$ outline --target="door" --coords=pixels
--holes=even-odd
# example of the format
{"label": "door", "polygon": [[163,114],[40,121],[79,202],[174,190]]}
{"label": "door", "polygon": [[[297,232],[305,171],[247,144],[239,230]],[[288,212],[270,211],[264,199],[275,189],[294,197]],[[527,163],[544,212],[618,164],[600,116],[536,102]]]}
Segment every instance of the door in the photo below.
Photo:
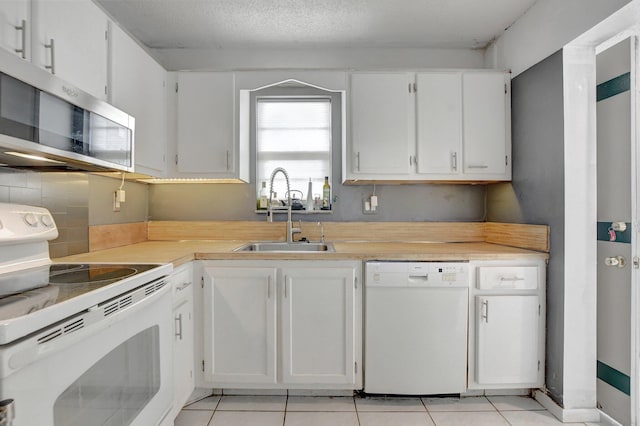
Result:
{"label": "door", "polygon": [[507,135],[506,116],[507,94],[506,74],[491,72],[465,72],[462,77],[463,87],[463,118],[464,172],[468,174],[505,174],[507,166]]}
{"label": "door", "polygon": [[165,81],[166,71],[125,33],[117,26],[113,24],[111,32],[111,104],[135,117],[135,158],[136,172],[148,174],[155,176],[163,176],[165,171],[166,135],[165,127],[166,121]]}
{"label": "door", "polygon": [[539,363],[538,354],[539,318],[539,303],[537,295],[512,295],[508,296],[476,296],[476,381],[480,384],[518,384],[537,383]]}
{"label": "door", "polygon": [[418,73],[416,77],[417,85],[417,110],[416,114],[417,126],[417,172],[421,174],[459,174],[462,168],[461,148],[462,140],[462,89],[461,74],[454,72],[435,72],[431,73]]}
{"label": "door", "polygon": [[283,268],[282,273],[284,280],[282,291],[282,383],[334,384],[332,385],[354,384],[356,371],[354,346],[355,306],[355,284],[356,271],[352,268],[331,267],[327,268],[310,267]]}
{"label": "door", "polygon": [[[32,0],[33,27],[32,52],[32,61],[36,66],[46,69],[79,88],[102,100],[107,100],[107,34],[107,17],[91,0],[68,1],[54,0]],[[49,44],[54,40],[53,49]],[[53,65],[54,69],[45,68]]]}
{"label": "door", "polygon": [[180,72],[178,76],[177,139],[177,169],[179,173],[196,174],[200,177],[234,177],[235,166],[234,113],[234,73],[206,72]]}
{"label": "door", "polygon": [[204,315],[204,360],[205,380],[214,382],[218,386],[222,386],[226,383],[239,384],[249,383],[262,384],[276,384],[276,297],[275,292],[276,268],[258,267],[239,268],[229,267],[211,267],[205,269],[205,306],[209,306]]}
{"label": "door", "polygon": [[353,73],[351,77],[350,97],[351,127],[351,166],[347,168],[355,175],[364,174],[384,175],[389,174],[408,174],[410,169],[410,156],[409,147],[413,146],[415,133],[413,129],[415,111],[414,98],[411,92],[414,78],[411,73]]}
{"label": "door", "polygon": [[[632,403],[631,399],[632,367],[632,274],[631,261],[635,248],[632,236],[636,231],[632,226],[633,203],[637,203],[633,196],[632,181],[636,172],[632,158],[632,110],[631,81],[632,39],[627,39],[596,55],[596,72],[597,94],[596,110],[597,118],[597,264],[597,402],[603,412],[622,424],[632,424]],[[623,224],[626,230],[615,231],[620,228]],[[619,263],[624,258],[625,264]]]}

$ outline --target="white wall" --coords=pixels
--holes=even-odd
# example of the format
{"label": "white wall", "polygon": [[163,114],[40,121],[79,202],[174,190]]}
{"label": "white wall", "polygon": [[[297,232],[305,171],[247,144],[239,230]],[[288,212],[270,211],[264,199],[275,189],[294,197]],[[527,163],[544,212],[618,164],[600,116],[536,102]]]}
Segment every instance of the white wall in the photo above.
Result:
{"label": "white wall", "polygon": [[629,2],[628,0],[538,0],[528,11],[504,32],[487,50],[485,56],[485,67],[490,68],[511,69],[514,77],[538,62],[549,56]]}
{"label": "white wall", "polygon": [[151,49],[152,54],[168,71],[187,70],[245,70],[268,69],[341,69],[363,68],[368,69],[393,68],[484,68],[484,50],[460,49],[381,48],[325,49],[317,49],[282,49],[278,50],[248,49],[225,50],[219,49]]}

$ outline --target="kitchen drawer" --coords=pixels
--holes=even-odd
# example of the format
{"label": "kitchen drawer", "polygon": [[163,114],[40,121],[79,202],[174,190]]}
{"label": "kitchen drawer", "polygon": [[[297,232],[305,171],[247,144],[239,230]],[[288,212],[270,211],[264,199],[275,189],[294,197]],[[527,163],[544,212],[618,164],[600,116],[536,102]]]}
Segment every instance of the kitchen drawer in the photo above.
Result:
{"label": "kitchen drawer", "polygon": [[480,266],[478,268],[476,288],[483,290],[535,290],[538,286],[538,266]]}
{"label": "kitchen drawer", "polygon": [[193,293],[193,276],[191,264],[187,264],[175,269],[170,277],[170,281],[172,286],[173,300],[174,305],[176,305]]}

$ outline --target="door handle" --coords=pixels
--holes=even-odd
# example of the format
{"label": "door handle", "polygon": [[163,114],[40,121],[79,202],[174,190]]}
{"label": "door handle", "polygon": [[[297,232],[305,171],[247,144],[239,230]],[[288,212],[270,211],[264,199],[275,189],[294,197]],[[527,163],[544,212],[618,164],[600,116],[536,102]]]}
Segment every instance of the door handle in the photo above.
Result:
{"label": "door handle", "polygon": [[626,265],[626,260],[623,256],[619,255],[620,256],[607,257],[604,262],[606,266],[614,266],[620,268],[624,268]]}

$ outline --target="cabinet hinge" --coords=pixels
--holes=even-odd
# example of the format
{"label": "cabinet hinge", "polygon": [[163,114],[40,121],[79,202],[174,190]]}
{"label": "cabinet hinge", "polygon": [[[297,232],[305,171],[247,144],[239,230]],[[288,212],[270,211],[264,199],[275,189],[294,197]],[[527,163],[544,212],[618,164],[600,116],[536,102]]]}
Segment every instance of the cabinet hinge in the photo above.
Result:
{"label": "cabinet hinge", "polygon": [[411,83],[409,83],[408,86],[408,92],[411,93]]}
{"label": "cabinet hinge", "polygon": [[108,40],[108,30],[105,30],[105,40],[109,41]]}
{"label": "cabinet hinge", "polygon": [[205,369],[205,362],[206,361],[202,360],[202,370],[204,373]]}
{"label": "cabinet hinge", "polygon": [[542,315],[541,314],[541,306],[539,303],[538,310],[538,316]]}
{"label": "cabinet hinge", "polygon": [[201,277],[201,288],[204,288],[204,277]]}
{"label": "cabinet hinge", "polygon": [[178,83],[176,81],[175,86],[175,92],[178,93],[179,87]]}
{"label": "cabinet hinge", "polygon": [[354,362],[354,373],[357,374],[358,372],[358,366],[357,362],[358,361]]}
{"label": "cabinet hinge", "polygon": [[178,156],[176,153],[175,158],[175,164],[178,165]]}
{"label": "cabinet hinge", "polygon": [[108,87],[109,86],[105,85],[104,90],[105,95],[109,94],[108,93]]}
{"label": "cabinet hinge", "polygon": [[504,93],[506,94],[508,93],[507,89],[507,85],[505,82],[504,87]]}
{"label": "cabinet hinge", "polygon": [[415,83],[413,83],[413,92],[416,93],[417,93],[417,84]]}
{"label": "cabinet hinge", "polygon": [[508,156],[505,156],[505,166],[508,166]]}
{"label": "cabinet hinge", "polygon": [[540,371],[540,368],[541,364],[540,360],[538,360],[537,370]]}

